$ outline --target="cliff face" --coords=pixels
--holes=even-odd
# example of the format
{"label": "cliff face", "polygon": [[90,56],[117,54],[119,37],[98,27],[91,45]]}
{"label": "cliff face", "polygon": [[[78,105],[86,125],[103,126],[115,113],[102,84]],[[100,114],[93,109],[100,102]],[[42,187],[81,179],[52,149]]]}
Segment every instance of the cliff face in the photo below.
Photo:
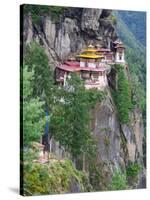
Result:
{"label": "cliff face", "polygon": [[92,127],[93,133],[97,139],[98,143],[98,160],[105,165],[102,167],[103,171],[108,177],[112,175],[116,169],[120,169],[125,170],[127,167],[129,161],[138,162],[140,166],[143,166],[143,168],[139,177],[139,182],[135,187],[144,187],[145,183],[140,184],[145,176],[145,172],[144,168],[143,163],[143,152],[142,147],[143,143],[144,131],[142,117],[140,110],[136,109],[130,115],[130,123],[127,125],[121,125],[118,119],[117,111],[112,98],[108,90],[107,96],[104,101],[100,104],[96,105],[92,112],[92,116],[93,120],[92,123]]}
{"label": "cliff face", "polygon": [[[97,43],[105,47],[113,49],[113,42],[118,37],[111,20],[111,11],[96,9],[91,9],[71,8],[63,13],[63,14],[60,18],[60,22],[55,22],[51,16],[42,16],[39,25],[34,24],[32,21],[31,16],[28,15],[24,17],[24,43],[28,44],[33,40],[38,42],[44,47],[49,58],[49,61],[52,67],[58,62],[63,60],[77,52],[91,43]],[[103,170],[107,172],[107,174],[113,174],[114,170],[117,168],[125,169],[129,160],[140,163],[143,167],[143,152],[142,148],[144,131],[142,117],[140,110],[136,109],[130,114],[130,125],[121,125],[118,118],[117,110],[113,101],[109,88],[108,87],[106,97],[101,104],[96,105],[94,109],[91,111],[93,120],[91,124],[93,133],[98,140],[98,160],[101,162],[106,164]],[[139,178],[139,187],[144,186],[140,182],[142,177],[144,177],[144,166]],[[109,77],[113,86],[115,77]]]}
{"label": "cliff face", "polygon": [[54,21],[51,16],[42,16],[39,25],[33,24],[30,15],[24,17],[24,43],[29,43],[34,40],[38,42],[44,46],[49,58],[50,63],[54,63],[61,60],[66,59],[68,56],[77,52],[91,43],[98,43],[105,47],[109,47],[112,46],[112,42],[117,38],[117,35],[109,17],[110,15],[110,11],[103,10],[97,9],[89,9],[73,8],[64,12],[60,19],[59,23]]}

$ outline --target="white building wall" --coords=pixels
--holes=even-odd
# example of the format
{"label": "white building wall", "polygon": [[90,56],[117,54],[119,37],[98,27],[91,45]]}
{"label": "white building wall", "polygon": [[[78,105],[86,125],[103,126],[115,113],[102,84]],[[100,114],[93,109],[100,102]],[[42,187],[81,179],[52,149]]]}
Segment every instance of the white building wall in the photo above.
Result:
{"label": "white building wall", "polygon": [[95,68],[96,68],[96,63],[92,63],[88,62],[88,67]]}
{"label": "white building wall", "polygon": [[120,63],[124,63],[125,61],[124,56],[124,52],[122,52],[122,56],[120,61],[120,59],[119,52],[116,52],[115,61],[116,62]]}
{"label": "white building wall", "polygon": [[91,85],[90,82],[86,82],[88,83],[85,82],[85,87],[87,89],[97,88],[99,90],[103,90],[108,84],[107,78],[106,74],[102,74],[104,75],[100,75],[98,79],[98,80],[93,83],[92,84],[92,79],[91,81]]}
{"label": "white building wall", "polygon": [[85,67],[86,63],[82,61],[80,61],[80,67]]}

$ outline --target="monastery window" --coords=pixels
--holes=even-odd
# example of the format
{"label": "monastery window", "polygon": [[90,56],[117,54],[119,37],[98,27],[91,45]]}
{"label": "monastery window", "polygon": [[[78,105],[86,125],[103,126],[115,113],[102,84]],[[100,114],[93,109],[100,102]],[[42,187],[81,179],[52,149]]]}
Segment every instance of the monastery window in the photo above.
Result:
{"label": "monastery window", "polygon": [[65,71],[61,70],[59,70],[59,76],[63,77],[65,73]]}
{"label": "monastery window", "polygon": [[112,55],[107,55],[107,60],[112,60]]}
{"label": "monastery window", "polygon": [[81,77],[84,79],[90,79],[90,73],[88,72],[81,72]]}
{"label": "monastery window", "polygon": [[[63,82],[65,71],[64,71],[60,69],[56,68],[55,73],[55,79]],[[63,83],[62,82],[62,84],[63,84]]]}
{"label": "monastery window", "polygon": [[97,73],[92,73],[92,79],[96,81],[98,80],[99,76],[99,74]]}
{"label": "monastery window", "polygon": [[122,60],[122,55],[123,54],[119,53],[119,60]]}
{"label": "monastery window", "polygon": [[55,72],[55,76],[57,80],[60,76],[60,70],[56,68]]}

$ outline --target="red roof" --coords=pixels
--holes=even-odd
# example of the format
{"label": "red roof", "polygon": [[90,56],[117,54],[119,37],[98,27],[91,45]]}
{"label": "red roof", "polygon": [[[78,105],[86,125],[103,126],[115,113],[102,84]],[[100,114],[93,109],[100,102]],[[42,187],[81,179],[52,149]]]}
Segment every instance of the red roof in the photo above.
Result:
{"label": "red roof", "polygon": [[61,64],[56,67],[65,71],[73,72],[82,71],[93,71],[102,72],[106,70],[107,70],[107,65],[104,63],[100,63],[100,67],[99,68],[85,67],[80,67],[79,62],[65,62],[65,64]]}
{"label": "red roof", "polygon": [[65,64],[62,64],[56,67],[65,71],[73,72],[76,71],[80,71],[80,67],[70,66],[69,66]]}
{"label": "red roof", "polygon": [[77,66],[80,66],[79,62],[75,61],[65,61],[64,65],[65,64],[67,64],[69,66],[75,66],[73,67]]}

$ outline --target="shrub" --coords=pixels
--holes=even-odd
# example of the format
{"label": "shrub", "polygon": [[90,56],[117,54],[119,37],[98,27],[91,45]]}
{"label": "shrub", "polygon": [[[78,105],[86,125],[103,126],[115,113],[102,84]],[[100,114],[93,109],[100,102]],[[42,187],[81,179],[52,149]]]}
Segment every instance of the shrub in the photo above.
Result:
{"label": "shrub", "polygon": [[126,171],[127,176],[129,183],[134,184],[136,181],[137,183],[138,177],[138,175],[141,169],[140,165],[137,163],[129,162],[129,164]]}
{"label": "shrub", "polygon": [[67,193],[71,191],[72,189],[72,184],[77,186],[77,189],[81,192],[89,191],[89,183],[87,177],[83,172],[76,170],[71,161],[67,160],[60,161],[58,161],[48,164],[44,164],[29,162],[25,162],[24,160],[24,165],[23,184],[24,182],[23,189],[23,195],[26,196],[34,195],[49,194],[54,194]]}
{"label": "shrub", "polygon": [[43,108],[44,102],[39,99],[38,97],[32,98],[33,89],[32,86],[32,82],[34,75],[34,71],[29,72],[27,66],[23,66],[23,94],[21,104],[23,111],[23,127],[22,125],[23,131],[23,145],[27,146],[30,145],[31,141],[39,141],[40,138],[44,129],[45,119],[44,114],[44,110]]}
{"label": "shrub", "polygon": [[118,65],[115,66],[118,74],[118,81],[117,83],[118,87],[117,91],[113,92],[114,101],[115,101],[118,110],[120,122],[123,124],[128,123],[129,121],[129,113],[132,107],[131,104],[131,92],[129,83],[126,77],[122,66]]}
{"label": "shrub", "polygon": [[24,13],[26,14],[30,14],[32,18],[33,22],[33,23],[38,24],[40,23],[41,16],[50,15],[55,22],[57,22],[59,20],[60,16],[67,8],[63,7],[55,6],[37,5],[25,5],[24,8]]}
{"label": "shrub", "polygon": [[101,163],[96,163],[92,162],[91,164],[90,162],[89,170],[89,174],[90,182],[92,185],[94,189],[94,191],[98,191],[102,189],[103,181],[104,177],[103,179],[102,167]]}
{"label": "shrub", "polygon": [[122,173],[122,172],[117,170],[113,176],[112,179],[110,186],[110,190],[123,190],[128,189],[127,178],[126,180],[126,175]]}
{"label": "shrub", "polygon": [[28,66],[30,72],[33,68],[34,70],[33,85],[32,84],[33,92],[33,96],[37,97],[38,96],[44,101],[45,101],[47,105],[51,104],[51,102],[53,98],[54,91],[53,88],[54,87],[53,70],[52,72],[50,65],[49,67],[48,57],[45,52],[44,48],[42,47],[38,44],[34,42],[33,42],[26,46],[25,50],[24,61],[25,65],[29,65]]}

